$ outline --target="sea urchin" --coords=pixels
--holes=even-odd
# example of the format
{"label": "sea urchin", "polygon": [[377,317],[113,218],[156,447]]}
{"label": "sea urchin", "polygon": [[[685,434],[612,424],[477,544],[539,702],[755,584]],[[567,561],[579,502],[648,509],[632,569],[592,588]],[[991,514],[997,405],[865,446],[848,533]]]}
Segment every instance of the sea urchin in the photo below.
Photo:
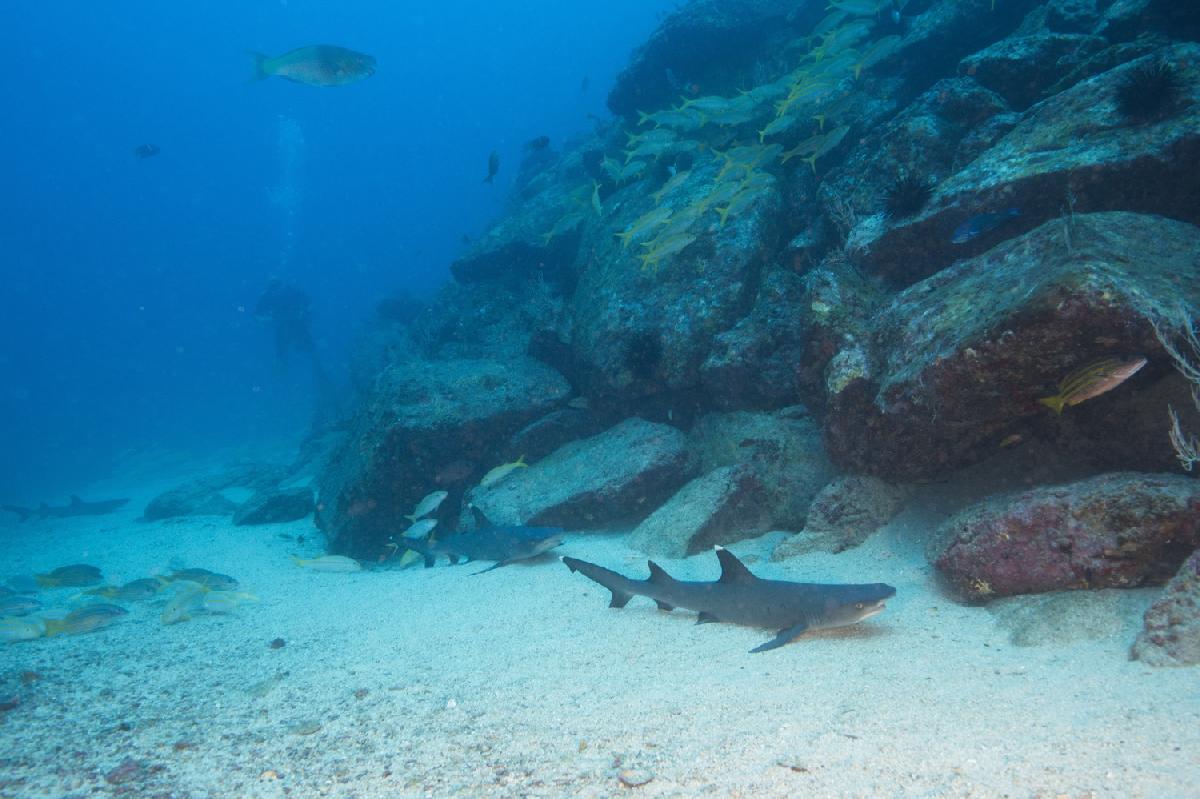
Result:
{"label": "sea urchin", "polygon": [[932,197],[934,185],[931,180],[911,175],[905,175],[897,180],[887,189],[885,199],[885,208],[889,217],[900,218],[911,216],[919,212],[928,202]]}
{"label": "sea urchin", "polygon": [[1166,61],[1157,60],[1133,68],[1116,89],[1116,107],[1120,114],[1130,121],[1136,123],[1152,121],[1167,117],[1175,110],[1182,95],[1183,84],[1177,69]]}

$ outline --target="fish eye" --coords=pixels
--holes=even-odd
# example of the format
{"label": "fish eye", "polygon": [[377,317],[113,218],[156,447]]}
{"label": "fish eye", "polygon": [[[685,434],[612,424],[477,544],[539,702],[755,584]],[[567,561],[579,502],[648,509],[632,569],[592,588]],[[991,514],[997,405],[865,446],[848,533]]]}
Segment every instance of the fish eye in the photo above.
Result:
{"label": "fish eye", "polygon": [[860,610],[864,608],[864,603],[860,602],[859,602],[855,604],[855,608]]}

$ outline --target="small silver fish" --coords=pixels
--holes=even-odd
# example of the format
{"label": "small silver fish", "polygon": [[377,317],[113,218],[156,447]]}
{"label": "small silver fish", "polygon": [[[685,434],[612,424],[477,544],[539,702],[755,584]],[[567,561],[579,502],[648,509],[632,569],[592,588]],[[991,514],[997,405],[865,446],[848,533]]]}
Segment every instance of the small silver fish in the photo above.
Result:
{"label": "small silver fish", "polygon": [[432,492],[424,497],[417,505],[414,509],[412,514],[405,517],[414,522],[434,512],[448,496],[448,492],[443,490]]}

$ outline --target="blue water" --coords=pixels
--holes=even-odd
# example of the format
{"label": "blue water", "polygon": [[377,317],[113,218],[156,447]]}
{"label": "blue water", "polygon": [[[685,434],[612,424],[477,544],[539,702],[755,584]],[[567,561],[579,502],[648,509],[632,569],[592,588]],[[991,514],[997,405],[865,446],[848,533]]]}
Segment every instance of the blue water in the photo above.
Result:
{"label": "blue water", "polygon": [[[445,281],[464,234],[475,236],[500,209],[524,142],[543,133],[555,141],[591,126],[588,114],[605,116],[604,98],[613,78],[671,1],[615,0],[595,6],[540,0],[488,3],[448,0],[423,6],[378,0],[172,3],[132,1],[115,4],[11,3],[0,28],[0,204],[0,498],[39,500],[102,474],[120,453],[150,446],[170,448],[228,445],[299,435],[309,421],[312,388],[300,363],[282,374],[274,368],[271,332],[250,317],[259,293],[270,276],[284,277],[312,294],[317,348],[336,381],[343,374],[347,348],[379,299],[401,288],[426,297]],[[274,79],[250,84],[250,49],[276,54],[311,43],[334,43],[375,55],[377,74],[355,85],[325,90]],[[481,184],[492,148],[503,158],[496,186]],[[161,147],[159,156],[139,161],[130,151],[145,142]]]}

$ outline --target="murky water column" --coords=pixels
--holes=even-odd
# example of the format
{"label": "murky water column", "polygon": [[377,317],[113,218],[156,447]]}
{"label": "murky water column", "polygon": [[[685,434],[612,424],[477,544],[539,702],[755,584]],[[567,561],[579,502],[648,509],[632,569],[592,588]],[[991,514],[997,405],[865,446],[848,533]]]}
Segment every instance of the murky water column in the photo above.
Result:
{"label": "murky water column", "polygon": [[302,179],[305,139],[299,124],[291,118],[282,115],[278,117],[277,151],[279,162],[279,183],[267,189],[271,200],[281,212],[283,223],[283,243],[280,254],[280,268],[284,269],[290,265],[295,246],[296,232],[303,199]]}

